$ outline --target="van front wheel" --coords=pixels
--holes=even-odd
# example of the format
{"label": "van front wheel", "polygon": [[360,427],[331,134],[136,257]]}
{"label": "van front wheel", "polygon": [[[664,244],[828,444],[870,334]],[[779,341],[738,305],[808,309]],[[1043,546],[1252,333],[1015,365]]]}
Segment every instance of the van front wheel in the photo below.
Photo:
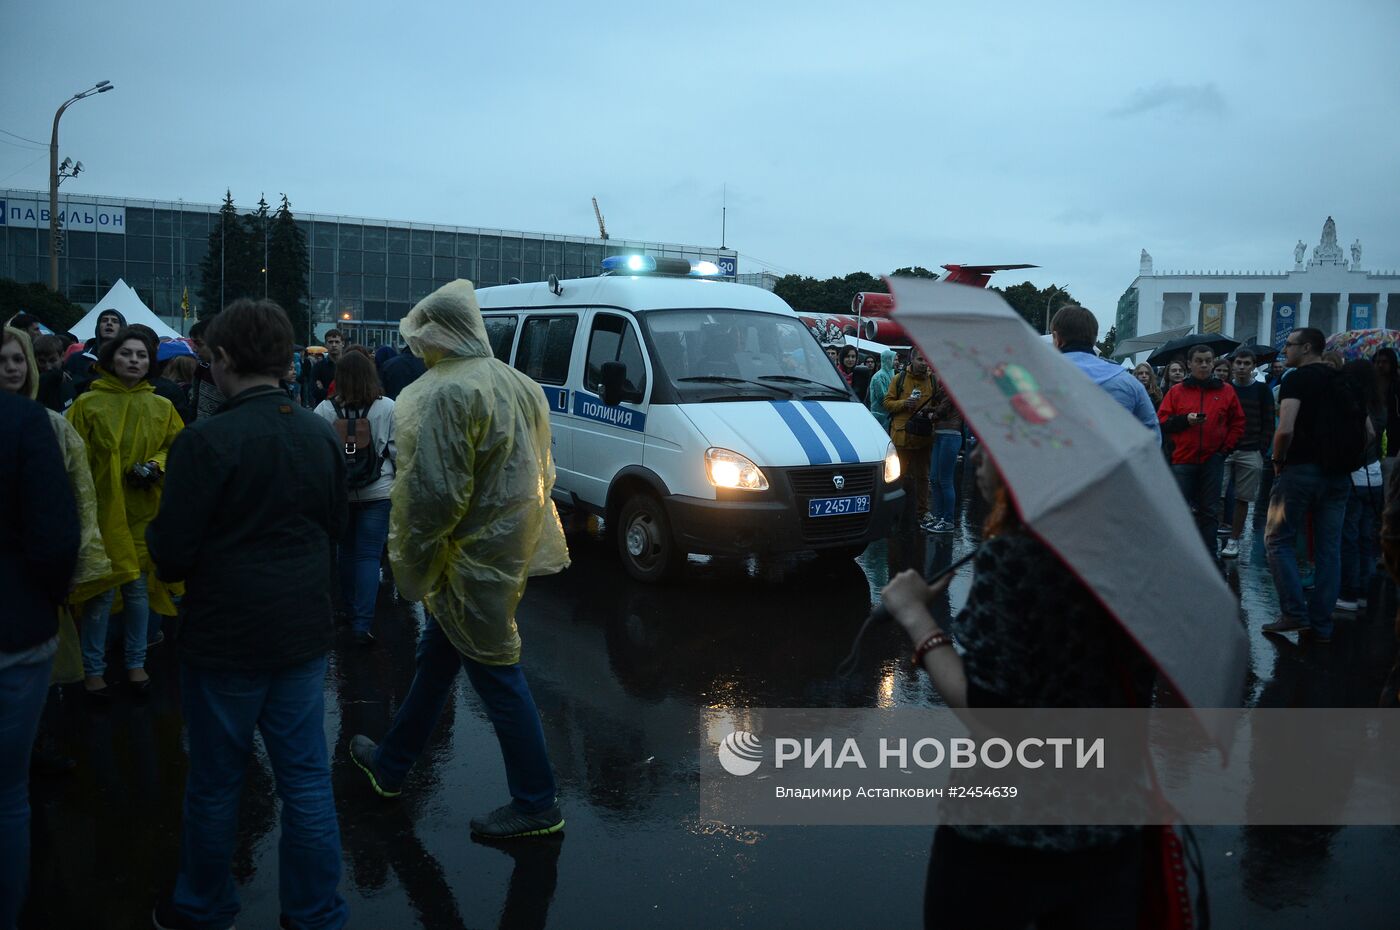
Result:
{"label": "van front wheel", "polygon": [[686,554],[677,547],[663,506],[660,501],[650,494],[638,494],[628,499],[621,509],[617,535],[619,555],[628,573],[637,580],[652,583],[673,579],[678,575],[686,559]]}

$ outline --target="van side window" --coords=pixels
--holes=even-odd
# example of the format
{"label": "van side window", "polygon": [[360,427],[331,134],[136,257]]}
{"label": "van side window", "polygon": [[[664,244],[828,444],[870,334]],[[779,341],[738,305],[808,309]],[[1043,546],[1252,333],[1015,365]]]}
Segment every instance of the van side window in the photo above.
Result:
{"label": "van side window", "polygon": [[595,317],[589,342],[585,375],[585,388],[597,394],[601,391],[603,363],[613,361],[622,362],[627,368],[624,399],[640,403],[646,391],[646,374],[644,357],[635,331],[625,318],[613,315],[600,315]]}
{"label": "van side window", "polygon": [[577,322],[576,315],[562,316],[531,316],[524,321],[516,357],[515,367],[537,382],[556,385],[564,384],[568,376]]}
{"label": "van side window", "polygon": [[513,316],[507,316],[485,317],[485,324],[491,349],[495,357],[499,360],[509,364],[509,356],[517,323],[517,317]]}

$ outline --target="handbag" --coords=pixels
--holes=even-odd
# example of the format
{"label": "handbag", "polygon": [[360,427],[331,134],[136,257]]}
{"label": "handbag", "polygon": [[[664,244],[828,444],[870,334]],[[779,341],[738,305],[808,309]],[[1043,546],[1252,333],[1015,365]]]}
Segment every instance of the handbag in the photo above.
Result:
{"label": "handbag", "polygon": [[[1140,872],[1137,930],[1210,930],[1208,893],[1201,854],[1194,833],[1189,826],[1182,823],[1180,835],[1175,825],[1165,824],[1143,826],[1143,853]],[[1145,741],[1142,750],[1152,792],[1152,800],[1159,810],[1172,811],[1159,783],[1149,748]],[[1127,668],[1119,662],[1119,671],[1129,706],[1139,706],[1134,699]],[[1188,871],[1195,874],[1198,892],[1194,910],[1191,898]]]}

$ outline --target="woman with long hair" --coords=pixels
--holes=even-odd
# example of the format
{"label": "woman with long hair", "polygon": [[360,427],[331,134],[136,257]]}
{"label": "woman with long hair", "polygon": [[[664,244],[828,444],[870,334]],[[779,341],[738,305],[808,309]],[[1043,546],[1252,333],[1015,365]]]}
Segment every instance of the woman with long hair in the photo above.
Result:
{"label": "woman with long hair", "polygon": [[[883,603],[915,644],[915,659],[950,707],[1101,707],[1144,706],[1149,704],[1154,673],[1151,664],[1083,582],[1021,521],[998,470],[980,442],[973,456],[978,487],[991,506],[966,603],[943,632],[928,611],[929,599],[946,591],[948,578],[931,587],[915,569],[900,573],[883,591]],[[1144,834],[1139,828],[1122,826],[942,826],[936,829],[925,888],[925,925],[943,927],[1021,928],[1053,915],[1056,926],[1130,927],[1136,924]],[[949,647],[955,637],[963,654]]]}
{"label": "woman with long hair", "polygon": [[388,533],[391,491],[395,474],[396,448],[394,441],[394,401],[384,396],[374,362],[367,354],[352,349],[344,352],[335,370],[335,395],[320,403],[314,411],[335,426],[342,442],[349,442],[359,425],[368,424],[371,442],[347,462],[350,509],[350,521],[338,549],[340,588],[348,609],[355,641],[363,646],[373,645],[372,627],[379,584],[379,568]]}
{"label": "woman with long hair", "polygon": [[1145,388],[1155,410],[1159,407],[1162,399],[1162,390],[1152,366],[1146,362],[1141,362],[1133,370],[1134,376]]}
{"label": "woman with long hair", "polygon": [[859,354],[855,346],[847,345],[839,348],[838,363],[837,368],[838,372],[848,385],[852,385],[858,362]]}
{"label": "woman with long hair", "polygon": [[112,572],[105,579],[75,591],[75,599],[86,601],[82,612],[81,635],[86,693],[98,700],[112,697],[105,678],[107,629],[118,589],[122,598],[126,673],[132,692],[143,696],[149,689],[150,678],[144,669],[150,609],[170,617],[176,613],[170,590],[155,577],[145,541],[145,528],[159,508],[166,455],[183,422],[172,403],[156,394],[150,379],[157,348],[148,335],[132,327],[124,327],[101,347],[93,370],[96,376],[91,385],[64,414],[84,442],[96,490],[98,518]]}
{"label": "woman with long hair", "polygon": [[1187,369],[1185,360],[1178,358],[1172,360],[1166,367],[1164,394],[1177,384],[1185,380],[1187,375]]}

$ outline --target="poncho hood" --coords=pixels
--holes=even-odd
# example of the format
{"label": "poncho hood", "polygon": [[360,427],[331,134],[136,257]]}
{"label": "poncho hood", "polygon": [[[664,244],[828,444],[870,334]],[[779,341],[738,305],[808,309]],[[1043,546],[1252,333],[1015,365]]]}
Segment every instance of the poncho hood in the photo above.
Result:
{"label": "poncho hood", "polygon": [[418,303],[400,323],[400,332],[413,353],[422,358],[430,368],[443,358],[484,358],[493,355],[472,282],[458,279],[438,289]]}

